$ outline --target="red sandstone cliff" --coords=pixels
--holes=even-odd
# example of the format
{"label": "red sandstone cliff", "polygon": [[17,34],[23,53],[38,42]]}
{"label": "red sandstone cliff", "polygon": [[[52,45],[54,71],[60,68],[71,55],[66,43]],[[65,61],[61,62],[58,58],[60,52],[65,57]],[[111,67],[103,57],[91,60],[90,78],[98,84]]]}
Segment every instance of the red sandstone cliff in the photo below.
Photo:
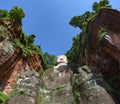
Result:
{"label": "red sandstone cliff", "polygon": [[30,57],[24,56],[21,51],[21,49],[15,47],[13,44],[12,40],[20,35],[21,29],[21,23],[17,21],[8,20],[2,19],[0,19],[0,75],[0,89],[6,91],[4,92],[9,93],[14,85],[16,79],[19,73],[24,71],[27,70],[32,70],[39,71],[43,69],[43,61],[41,55],[34,52]]}
{"label": "red sandstone cliff", "polygon": [[[86,63],[91,66],[98,66],[103,75],[105,79],[105,80],[109,82],[109,81],[113,79],[115,80],[111,81],[111,86],[114,88],[119,90],[120,88],[120,12],[116,10],[110,9],[102,9],[94,19],[88,23],[87,32],[88,36],[88,40],[90,44],[87,43],[85,49],[85,55],[86,59],[84,63]],[[106,33],[104,37],[103,38],[101,43],[99,43],[99,32],[101,28],[102,27],[106,27]]]}

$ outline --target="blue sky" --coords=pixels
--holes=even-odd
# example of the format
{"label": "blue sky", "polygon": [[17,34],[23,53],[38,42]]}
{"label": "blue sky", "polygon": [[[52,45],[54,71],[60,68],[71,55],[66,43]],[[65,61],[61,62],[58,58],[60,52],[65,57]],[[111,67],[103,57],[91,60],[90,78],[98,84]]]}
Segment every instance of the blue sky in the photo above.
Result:
{"label": "blue sky", "polygon": [[[91,11],[93,2],[97,1],[101,1],[99,0],[0,0],[0,9],[5,9],[10,10],[13,6],[17,6],[23,9],[26,15],[24,19],[23,20],[23,28],[24,32],[28,35],[32,33],[36,35],[35,42],[36,45],[41,45],[42,49],[43,52],[47,52],[51,54],[55,54],[56,56],[61,54],[65,54],[67,50],[69,50],[72,44],[72,37],[73,37],[80,33],[80,30],[69,25],[69,22],[73,16],[80,15],[84,13],[86,11]],[[109,0],[110,2],[110,3],[114,9],[120,10],[120,5],[119,0]]]}

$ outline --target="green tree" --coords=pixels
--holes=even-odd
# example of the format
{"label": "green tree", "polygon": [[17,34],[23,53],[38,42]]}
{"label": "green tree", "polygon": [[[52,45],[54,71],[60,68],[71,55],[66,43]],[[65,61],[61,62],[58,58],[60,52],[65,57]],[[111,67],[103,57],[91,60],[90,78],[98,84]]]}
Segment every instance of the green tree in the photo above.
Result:
{"label": "green tree", "polygon": [[105,8],[112,8],[111,4],[110,6],[109,4],[109,0],[100,0],[100,2],[94,2],[92,6],[93,11],[97,13],[100,9]]}
{"label": "green tree", "polygon": [[8,15],[9,14],[7,10],[0,10],[0,18],[6,18]]}
{"label": "green tree", "polygon": [[16,6],[15,6],[10,10],[10,14],[9,12],[11,18],[18,20],[20,20],[25,17],[25,14],[23,10],[21,10],[23,9]]}
{"label": "green tree", "polygon": [[33,44],[34,42],[35,35],[33,34],[29,35],[27,38],[28,44]]}
{"label": "green tree", "polygon": [[80,35],[76,35],[78,36],[73,37],[73,40],[72,47],[70,48],[71,49],[66,52],[66,55],[69,61],[75,61],[77,58],[78,53],[79,55],[80,45],[80,41],[79,43],[80,39]]}
{"label": "green tree", "polygon": [[46,51],[43,55],[44,59],[46,66],[45,64],[46,68],[54,67],[52,66],[56,65],[56,56],[54,55],[52,55],[47,52]]}
{"label": "green tree", "polygon": [[82,15],[81,16],[77,16],[73,17],[69,23],[71,25],[75,27],[75,28],[78,27],[81,29],[84,29],[87,25],[89,18],[93,15],[95,14],[93,13],[92,13],[88,11],[86,12]]}

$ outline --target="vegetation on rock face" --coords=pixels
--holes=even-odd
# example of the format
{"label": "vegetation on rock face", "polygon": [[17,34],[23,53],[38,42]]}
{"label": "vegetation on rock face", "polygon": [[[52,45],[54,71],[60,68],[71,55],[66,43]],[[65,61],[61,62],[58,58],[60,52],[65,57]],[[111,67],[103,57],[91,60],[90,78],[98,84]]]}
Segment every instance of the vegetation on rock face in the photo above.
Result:
{"label": "vegetation on rock face", "polygon": [[10,36],[10,32],[7,30],[8,29],[2,26],[0,26],[0,39],[1,41],[5,39],[5,38]]}
{"label": "vegetation on rock face", "polygon": [[98,13],[100,9],[105,8],[112,8],[111,4],[110,6],[109,4],[109,0],[100,0],[99,4],[98,2],[94,2],[94,3],[92,7],[93,11]]}
{"label": "vegetation on rock face", "polygon": [[[69,61],[73,61],[76,60],[78,58],[77,55],[79,54],[80,46],[80,42],[79,44],[80,39],[80,35],[77,35],[77,36],[73,38],[73,43],[71,49],[66,52],[66,55],[69,60]],[[73,59],[74,59],[74,60],[73,60]]]}
{"label": "vegetation on rock face", "polygon": [[5,104],[6,100],[8,99],[8,95],[7,95],[0,91],[0,104]]}
{"label": "vegetation on rock face", "polygon": [[22,49],[20,50],[24,53],[22,54],[26,56],[31,56],[33,52],[35,52],[42,55],[41,47],[34,44],[34,40],[35,36],[34,34],[28,35],[28,36],[24,34],[24,39],[22,42],[20,38],[15,38],[13,41],[16,47]]}
{"label": "vegetation on rock face", "polygon": [[98,33],[99,41],[99,46],[100,44],[103,40],[105,36],[107,33],[106,28],[105,27],[101,27]]}
{"label": "vegetation on rock face", "polygon": [[[17,34],[17,37],[13,38],[12,37],[12,41],[15,47],[19,48],[24,56],[28,57],[32,55],[34,53],[40,54],[42,57],[44,62],[45,68],[51,67],[52,66],[56,64],[55,61],[56,57],[53,55],[48,54],[50,53],[43,53],[41,49],[41,46],[40,45],[36,45],[34,44],[35,38],[35,34],[26,35],[23,31],[22,28],[22,21],[21,21],[23,17],[24,19],[25,15],[25,14],[23,10],[21,10],[23,9],[16,6],[14,6],[10,11],[4,10],[0,10],[0,19],[4,19],[5,21],[5,19],[11,21],[11,25],[14,25],[14,23],[12,23],[12,21],[15,22],[19,23],[21,30],[21,32]],[[6,34],[7,34],[7,37],[11,37],[9,36],[8,35],[11,35],[7,29],[8,28],[4,29],[6,28],[2,26],[0,26],[0,37],[2,37],[1,39],[6,37],[5,33]],[[5,32],[6,31],[8,32]]]}
{"label": "vegetation on rock face", "polygon": [[[73,104],[78,104],[80,99],[79,99],[81,96],[80,91],[79,93],[78,88],[80,88],[82,87],[78,84],[79,82],[78,78],[79,80],[79,75],[78,74],[74,74],[73,78],[72,79],[73,93],[74,99],[73,100]],[[84,90],[84,89],[83,88],[83,90]]]}
{"label": "vegetation on rock face", "polygon": [[9,14],[7,10],[0,10],[0,18],[5,18],[9,17]]}
{"label": "vegetation on rock face", "polygon": [[[109,6],[109,0],[100,0],[100,2],[94,2],[92,6],[92,10],[93,10],[92,12],[88,11],[87,11],[83,14],[79,16],[75,16],[71,19],[70,24],[71,25],[75,27],[75,28],[77,27],[81,29],[82,31],[78,37],[78,34],[76,37],[72,37],[75,39],[75,38],[79,40],[74,41],[73,42],[71,49],[68,51],[67,51],[66,55],[71,57],[68,57],[68,59],[72,61],[75,60],[76,56],[77,58],[78,56],[77,57],[78,53],[81,53],[82,56],[84,56],[85,50],[84,51],[85,47],[85,44],[89,44],[86,42],[89,42],[90,37],[88,37],[88,33],[86,32],[87,26],[89,22],[89,21],[93,20],[98,13],[100,9],[105,8],[112,8],[110,4]],[[75,42],[78,41],[80,42]],[[79,39],[78,38],[79,36]],[[79,50],[76,50],[77,49]],[[74,50],[76,51],[73,51]]]}
{"label": "vegetation on rock face", "polygon": [[44,58],[46,68],[49,68],[54,66],[55,64],[56,66],[56,56],[54,55],[48,54],[50,53],[45,52],[43,55],[43,60]]}
{"label": "vegetation on rock face", "polygon": [[21,10],[23,9],[16,6],[14,6],[10,11],[9,13],[7,10],[0,10],[0,18],[9,19],[21,20],[21,19],[25,17],[25,14],[23,10]]}
{"label": "vegetation on rock face", "polygon": [[9,15],[10,13],[10,18],[11,18],[15,19],[20,20],[25,17],[25,13],[23,12],[22,8],[19,8],[16,6],[11,9]]}

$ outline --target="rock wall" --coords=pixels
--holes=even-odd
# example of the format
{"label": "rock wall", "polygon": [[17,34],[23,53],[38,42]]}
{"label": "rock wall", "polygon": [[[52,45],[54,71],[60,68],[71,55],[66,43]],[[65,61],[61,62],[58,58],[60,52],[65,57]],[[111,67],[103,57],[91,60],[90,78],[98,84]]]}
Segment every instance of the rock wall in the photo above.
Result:
{"label": "rock wall", "polygon": [[108,90],[109,86],[107,84],[104,80],[102,76],[98,70],[97,71],[97,67],[90,67],[86,66],[82,66],[78,68],[78,74],[74,74],[72,83],[73,87],[73,93],[74,97],[73,104],[116,104],[113,99],[111,95],[109,94]]}
{"label": "rock wall", "polygon": [[[83,63],[88,65],[89,66],[95,66],[99,68],[104,78],[108,83],[111,87],[112,89],[110,90],[114,93],[115,97],[117,95],[119,95],[120,87],[120,50],[120,12],[116,10],[110,9],[101,9],[96,17],[88,23],[87,31],[87,35],[84,52],[85,56],[83,56],[83,60],[82,58]],[[100,34],[101,27],[102,28],[106,29],[105,30],[104,32]],[[119,96],[117,96],[117,101],[118,99],[120,100]],[[119,103],[119,101],[116,102]],[[101,34],[101,38],[100,36]]]}
{"label": "rock wall", "polygon": [[21,25],[20,27],[21,22],[10,20],[0,19],[0,75],[0,90],[2,90],[6,93],[9,93],[12,89],[14,85],[16,79],[19,73],[20,73],[27,70],[34,70],[38,72],[39,71],[43,69],[43,62],[42,57],[41,55],[34,52],[30,57],[24,56],[22,53],[20,48],[16,48],[13,44],[13,39],[19,36],[21,31]]}
{"label": "rock wall", "polygon": [[14,96],[13,96],[4,104],[38,104],[39,88],[41,86],[42,82],[40,79],[40,77],[39,73],[34,71],[35,70],[27,70],[24,72],[22,72],[19,76],[18,80],[16,82],[16,88],[14,90]]}
{"label": "rock wall", "polygon": [[41,99],[39,101],[40,104],[48,104],[46,103],[53,104],[74,104],[72,103],[73,101],[73,96],[72,89],[71,80],[72,76],[72,72],[68,67],[67,65],[60,65],[62,66],[58,67],[57,71],[54,71],[57,69],[52,68],[48,69],[44,72],[42,77],[43,83],[43,84],[40,89],[40,97]]}
{"label": "rock wall", "polygon": [[0,25],[5,27],[12,35],[11,34],[11,38],[15,38],[15,37],[19,36],[22,30],[21,25],[21,21],[19,21],[21,20],[17,21],[13,19],[0,19]]}
{"label": "rock wall", "polygon": [[[116,80],[113,85],[114,87],[119,89],[120,87],[120,83],[118,83],[119,77],[118,78],[120,71],[120,17],[120,12],[116,10],[108,9],[102,9],[95,18],[94,20],[90,21],[89,25],[88,26],[87,33],[88,31],[88,36],[92,38],[91,41],[91,45],[93,52],[94,53],[90,53],[88,48],[86,48],[87,53],[89,58],[88,63],[91,65],[97,65],[100,69],[104,77],[107,81],[112,77],[116,76]],[[101,43],[99,45],[99,30],[102,28],[100,27],[106,28],[106,33],[103,38]]]}

